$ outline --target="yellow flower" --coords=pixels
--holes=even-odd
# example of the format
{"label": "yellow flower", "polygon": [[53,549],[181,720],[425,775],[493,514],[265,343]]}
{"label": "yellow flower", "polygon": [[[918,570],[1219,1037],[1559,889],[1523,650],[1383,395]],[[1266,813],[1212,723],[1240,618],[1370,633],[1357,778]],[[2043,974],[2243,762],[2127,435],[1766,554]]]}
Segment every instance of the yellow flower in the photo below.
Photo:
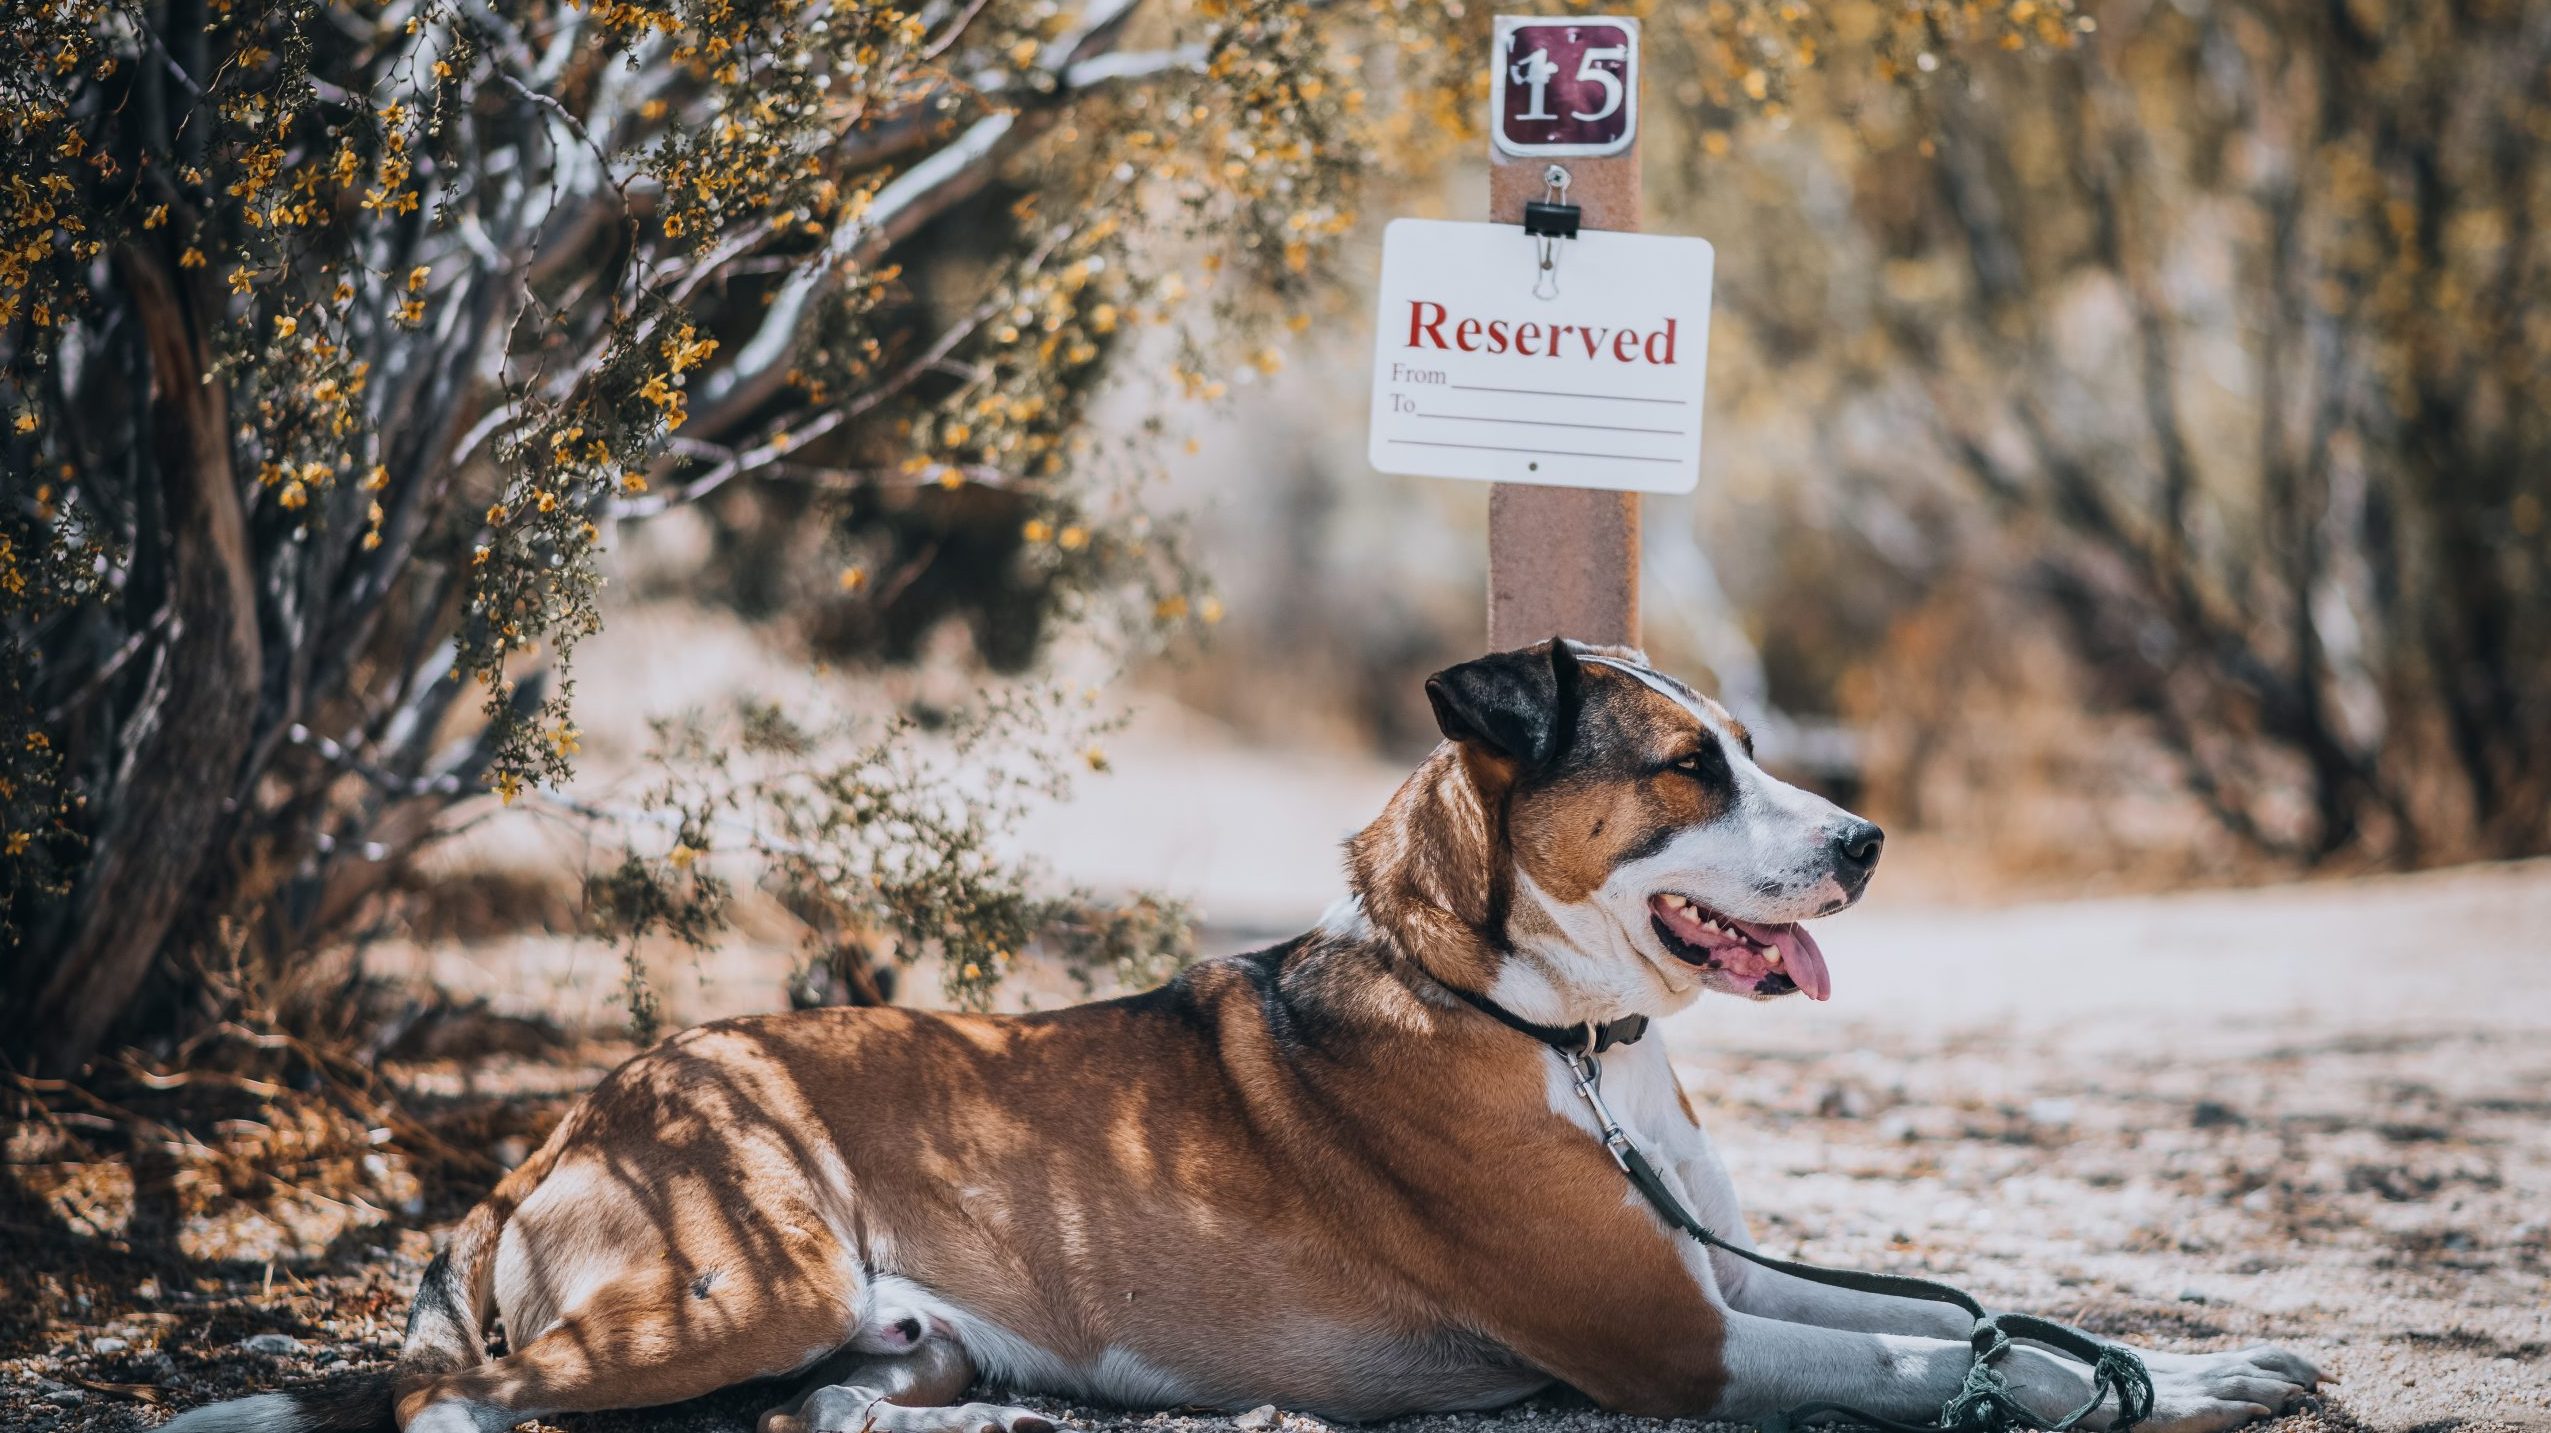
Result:
{"label": "yellow flower", "polygon": [[280,315],[273,319],[278,339],[292,337],[297,331],[297,320],[287,315]]}
{"label": "yellow flower", "polygon": [[27,849],[30,843],[30,833],[14,831],[8,834],[5,843],[6,853],[12,856],[22,855]]}
{"label": "yellow flower", "polygon": [[279,492],[278,501],[283,508],[290,509],[298,509],[304,506],[307,500],[306,490],[300,481],[294,480],[285,484]]}
{"label": "yellow flower", "polygon": [[510,806],[520,793],[522,786],[520,778],[512,772],[502,772],[497,775],[493,784],[502,804]]}
{"label": "yellow flower", "polygon": [[14,429],[19,433],[32,433],[38,428],[38,419],[32,411],[20,411],[14,422]]}
{"label": "yellow flower", "polygon": [[424,289],[430,275],[430,265],[419,265],[412,268],[407,281],[407,288],[410,293],[420,292]]}
{"label": "yellow flower", "polygon": [[234,294],[246,294],[252,290],[255,282],[252,272],[244,268],[233,270],[228,279],[229,287]]}
{"label": "yellow flower", "polygon": [[1088,530],[1077,524],[1064,526],[1057,538],[1058,545],[1066,551],[1078,551],[1087,545],[1089,538]]}
{"label": "yellow flower", "polygon": [[694,862],[700,853],[686,843],[677,843],[668,855],[672,864],[679,868],[687,870]]}
{"label": "yellow flower", "polygon": [[693,326],[684,323],[675,335],[667,339],[661,347],[675,374],[679,374],[704,362],[719,347],[716,339],[695,339]]}
{"label": "yellow flower", "polygon": [[839,573],[837,583],[841,591],[848,593],[860,591],[865,585],[867,577],[863,569],[857,566],[845,566]]}
{"label": "yellow flower", "polygon": [[1043,519],[1030,519],[1024,526],[1022,532],[1023,537],[1027,542],[1041,544],[1049,540],[1053,534],[1052,526]]}
{"label": "yellow flower", "polygon": [[167,219],[169,206],[164,203],[151,208],[146,215],[142,226],[146,231],[153,230],[163,226]]}
{"label": "yellow flower", "polygon": [[361,486],[365,491],[379,491],[386,487],[389,477],[386,465],[376,464],[362,481]]}
{"label": "yellow flower", "polygon": [[201,249],[191,245],[182,252],[179,262],[182,269],[195,269],[204,267],[207,261]]}

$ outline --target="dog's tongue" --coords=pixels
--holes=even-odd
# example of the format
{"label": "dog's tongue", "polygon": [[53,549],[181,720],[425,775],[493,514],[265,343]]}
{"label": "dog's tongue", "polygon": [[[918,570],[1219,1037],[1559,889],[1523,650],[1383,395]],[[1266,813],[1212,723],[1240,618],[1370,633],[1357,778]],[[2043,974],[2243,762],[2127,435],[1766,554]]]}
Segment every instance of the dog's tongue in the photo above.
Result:
{"label": "dog's tongue", "polygon": [[1742,928],[1759,943],[1776,946],[1783,958],[1781,967],[1798,987],[1813,1000],[1824,1001],[1829,998],[1831,987],[1829,970],[1817,942],[1802,924],[1760,925],[1746,921]]}

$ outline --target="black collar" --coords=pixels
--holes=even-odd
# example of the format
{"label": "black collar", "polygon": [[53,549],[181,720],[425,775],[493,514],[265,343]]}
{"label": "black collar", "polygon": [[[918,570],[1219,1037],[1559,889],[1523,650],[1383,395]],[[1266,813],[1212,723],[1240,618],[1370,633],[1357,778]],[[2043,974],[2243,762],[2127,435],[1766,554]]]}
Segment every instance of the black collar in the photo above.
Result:
{"label": "black collar", "polygon": [[[1486,997],[1458,986],[1446,985],[1455,995],[1504,1024],[1564,1054],[1599,1054],[1611,1048],[1635,1043],[1645,1035],[1649,1017],[1637,1014],[1602,1023],[1576,1026],[1554,1026],[1528,1021]],[[1591,1050],[1587,1049],[1590,1035],[1592,1039]]]}

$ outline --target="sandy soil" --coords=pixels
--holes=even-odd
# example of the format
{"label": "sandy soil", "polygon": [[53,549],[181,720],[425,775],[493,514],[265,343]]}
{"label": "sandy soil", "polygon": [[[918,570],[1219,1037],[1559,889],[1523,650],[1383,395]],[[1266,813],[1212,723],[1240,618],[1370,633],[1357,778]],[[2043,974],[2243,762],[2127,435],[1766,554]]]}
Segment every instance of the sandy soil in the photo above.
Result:
{"label": "sandy soil", "polygon": [[[1821,927],[1837,985],[1830,1004],[1707,1002],[1663,1031],[1770,1248],[1826,1262],[1921,1271],[2137,1342],[2184,1347],[2288,1341],[2342,1377],[2325,1411],[2285,1419],[2278,1430],[2551,1428],[2551,862],[2241,891],[1975,906],[1952,861],[1913,842],[1894,847],[1869,902]],[[332,1371],[386,1366],[422,1261],[471,1193],[383,1131],[307,1129],[249,1107],[203,1136],[149,1153],[150,1171],[69,1164],[22,1135],[10,1138],[0,1188],[0,1430],[123,1430],[154,1427],[171,1409]],[[1307,926],[1337,890],[1336,843],[1375,811],[1401,773],[1363,758],[1254,751],[1177,710],[1152,706],[1109,746],[1117,774],[1031,824],[1020,844],[1079,882],[1159,887],[1198,902],[1220,949],[1276,938]],[[446,1059],[394,1067],[412,1106],[449,1143],[510,1163],[622,1049],[604,1042],[528,1058]],[[372,954],[374,970],[424,977],[508,1011],[607,1023],[621,971],[610,950],[537,932]],[[710,957],[669,956],[656,981],[678,1021],[774,1006],[794,938],[748,927]],[[1393,1433],[1631,1433],[1639,1425],[1552,1399],[1490,1417],[1409,1421]],[[750,1390],[671,1411],[560,1421],[574,1430],[748,1430],[764,1395]],[[454,856],[492,869],[542,867],[573,835],[526,820],[478,830]],[[254,1200],[210,1195],[233,1151],[283,1142],[313,1153]],[[1234,1433],[1232,1419],[1060,1409],[1069,1423],[1121,1433]],[[592,739],[605,758],[641,737],[607,729]]]}
{"label": "sandy soil", "polygon": [[[2187,1347],[2281,1340],[2308,1352],[2343,1379],[2323,1412],[2286,1419],[2282,1430],[2551,1428],[2551,864],[2372,882],[1976,911],[1878,907],[1834,924],[1827,941],[1839,989],[1829,1006],[1713,1004],[1676,1020],[1665,1032],[1771,1248],[1829,1262],[1920,1271],[1961,1281],[1994,1302],[2050,1312],[2137,1342]],[[7,1215],[0,1336],[0,1427],[51,1430],[147,1428],[169,1407],[332,1370],[380,1366],[395,1348],[407,1292],[449,1208],[344,1220],[317,1258],[272,1265],[34,1232],[34,1210]],[[536,1082],[570,1088],[597,1068],[587,1061],[460,1076],[411,1070],[423,1096],[457,1109]],[[568,1429],[747,1429],[758,1404],[749,1392],[667,1412],[559,1421]],[[1555,1399],[1501,1415],[1410,1423],[1406,1433],[1632,1426]],[[1230,1419],[1064,1410],[1076,1425],[1228,1430]],[[529,1134],[564,1095],[516,1100]]]}

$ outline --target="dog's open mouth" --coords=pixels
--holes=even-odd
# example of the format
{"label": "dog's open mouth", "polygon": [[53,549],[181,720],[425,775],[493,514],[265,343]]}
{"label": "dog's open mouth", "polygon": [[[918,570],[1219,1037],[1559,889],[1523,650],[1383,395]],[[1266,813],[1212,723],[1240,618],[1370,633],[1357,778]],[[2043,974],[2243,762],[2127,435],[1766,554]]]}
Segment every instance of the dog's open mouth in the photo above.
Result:
{"label": "dog's open mouth", "polygon": [[1687,964],[1721,973],[1759,995],[1779,995],[1800,989],[1819,1002],[1830,997],[1830,976],[1820,949],[1813,937],[1798,923],[1762,924],[1734,919],[1675,893],[1660,893],[1650,898],[1651,921],[1668,951]]}

